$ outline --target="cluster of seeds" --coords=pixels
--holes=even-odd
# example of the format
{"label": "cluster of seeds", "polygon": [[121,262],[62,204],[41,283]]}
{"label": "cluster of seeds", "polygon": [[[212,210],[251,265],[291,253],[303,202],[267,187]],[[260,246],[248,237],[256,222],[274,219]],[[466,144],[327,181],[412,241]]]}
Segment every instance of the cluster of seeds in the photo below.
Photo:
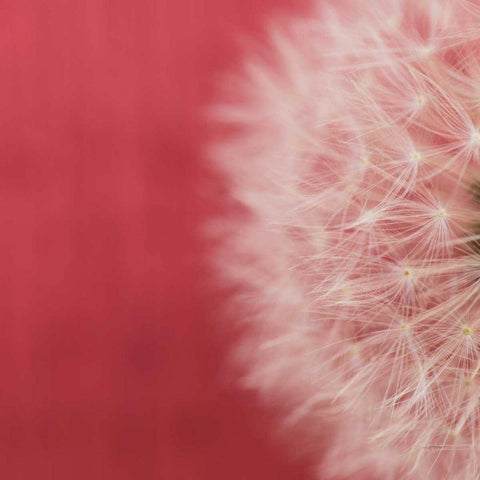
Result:
{"label": "cluster of seeds", "polygon": [[[309,19],[289,20],[283,29],[272,31],[272,54],[254,53],[245,61],[245,73],[229,82],[234,99],[218,107],[217,114],[232,127],[232,133],[214,152],[227,176],[230,190],[247,212],[231,220],[219,266],[227,278],[243,286],[238,301],[251,332],[239,350],[250,367],[249,384],[271,398],[280,399],[288,410],[286,425],[308,424],[308,448],[322,453],[320,478],[412,479],[480,479],[480,3],[472,0],[441,1],[381,0],[350,2],[341,0],[324,6]],[[324,444],[321,429],[329,428],[329,445]]]}

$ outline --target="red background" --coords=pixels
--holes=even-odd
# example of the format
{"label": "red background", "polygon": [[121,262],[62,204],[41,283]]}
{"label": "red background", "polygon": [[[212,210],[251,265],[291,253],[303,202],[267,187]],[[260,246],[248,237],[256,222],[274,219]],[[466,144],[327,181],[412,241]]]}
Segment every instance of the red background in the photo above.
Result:
{"label": "red background", "polygon": [[208,176],[200,156],[205,130],[198,109],[212,98],[214,75],[235,65],[239,52],[234,43],[235,32],[259,32],[265,14],[281,7],[293,8],[294,0],[3,0],[0,8],[0,479],[99,479],[232,480],[307,479],[306,466],[288,459],[284,449],[272,439],[273,414],[257,404],[252,396],[222,385],[220,371],[229,342],[212,329],[212,313],[223,299],[214,292],[206,293],[202,262],[205,246],[196,231],[203,220],[216,211],[201,188]]}

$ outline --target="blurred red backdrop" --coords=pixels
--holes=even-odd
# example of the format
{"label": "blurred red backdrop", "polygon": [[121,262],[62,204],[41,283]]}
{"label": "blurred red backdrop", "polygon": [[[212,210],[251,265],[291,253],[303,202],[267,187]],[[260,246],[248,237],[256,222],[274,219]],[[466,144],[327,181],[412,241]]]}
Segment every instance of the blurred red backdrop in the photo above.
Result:
{"label": "blurred red backdrop", "polygon": [[233,41],[236,32],[260,32],[264,16],[280,7],[293,8],[294,0],[78,0],[3,0],[0,5],[0,225],[0,433],[0,479],[106,479],[230,480],[307,479],[305,464],[288,459],[284,451],[272,438],[274,415],[258,405],[252,396],[221,384],[219,373],[229,344],[212,329],[212,312],[223,299],[202,287],[205,271],[202,262],[205,247],[196,230],[216,208],[201,191],[206,174],[200,155],[205,130],[198,110],[212,97],[215,74],[234,65],[240,54]]}

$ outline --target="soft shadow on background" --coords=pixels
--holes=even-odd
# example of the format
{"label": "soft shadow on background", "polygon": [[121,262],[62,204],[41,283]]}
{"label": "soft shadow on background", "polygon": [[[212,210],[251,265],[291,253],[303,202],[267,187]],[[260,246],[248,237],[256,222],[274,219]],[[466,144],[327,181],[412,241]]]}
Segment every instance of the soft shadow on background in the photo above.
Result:
{"label": "soft shadow on background", "polygon": [[280,8],[293,8],[294,0],[180,0],[67,0],[6,0],[0,5],[0,227],[0,456],[0,479],[11,479],[262,480],[307,479],[305,465],[287,458],[284,450],[272,441],[273,415],[257,405],[249,394],[223,387],[218,377],[229,342],[220,343],[209,322],[222,299],[219,295],[205,293],[203,257],[205,246],[198,236],[198,226],[217,209],[200,190],[207,174],[199,157],[205,132],[198,111],[212,97],[215,74],[236,64],[235,32],[258,33],[265,14]]}

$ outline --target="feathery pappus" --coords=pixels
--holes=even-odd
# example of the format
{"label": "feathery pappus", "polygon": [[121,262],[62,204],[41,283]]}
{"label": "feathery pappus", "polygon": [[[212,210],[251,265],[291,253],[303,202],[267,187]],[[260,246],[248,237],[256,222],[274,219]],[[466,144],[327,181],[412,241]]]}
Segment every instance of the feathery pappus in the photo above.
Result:
{"label": "feathery pappus", "polygon": [[[480,0],[381,0],[331,1],[312,6],[310,15],[283,19],[271,30],[269,47],[245,53],[244,68],[228,77],[225,99],[214,108],[216,119],[230,127],[229,135],[215,144],[211,152],[232,196],[243,209],[225,220],[218,232],[223,246],[215,252],[222,280],[239,288],[234,302],[248,331],[236,354],[249,370],[246,384],[262,393],[266,400],[283,403],[287,428],[303,425],[304,447],[318,462],[318,479],[386,479],[459,480],[480,479]],[[321,439],[321,431],[328,429],[328,443]]]}

